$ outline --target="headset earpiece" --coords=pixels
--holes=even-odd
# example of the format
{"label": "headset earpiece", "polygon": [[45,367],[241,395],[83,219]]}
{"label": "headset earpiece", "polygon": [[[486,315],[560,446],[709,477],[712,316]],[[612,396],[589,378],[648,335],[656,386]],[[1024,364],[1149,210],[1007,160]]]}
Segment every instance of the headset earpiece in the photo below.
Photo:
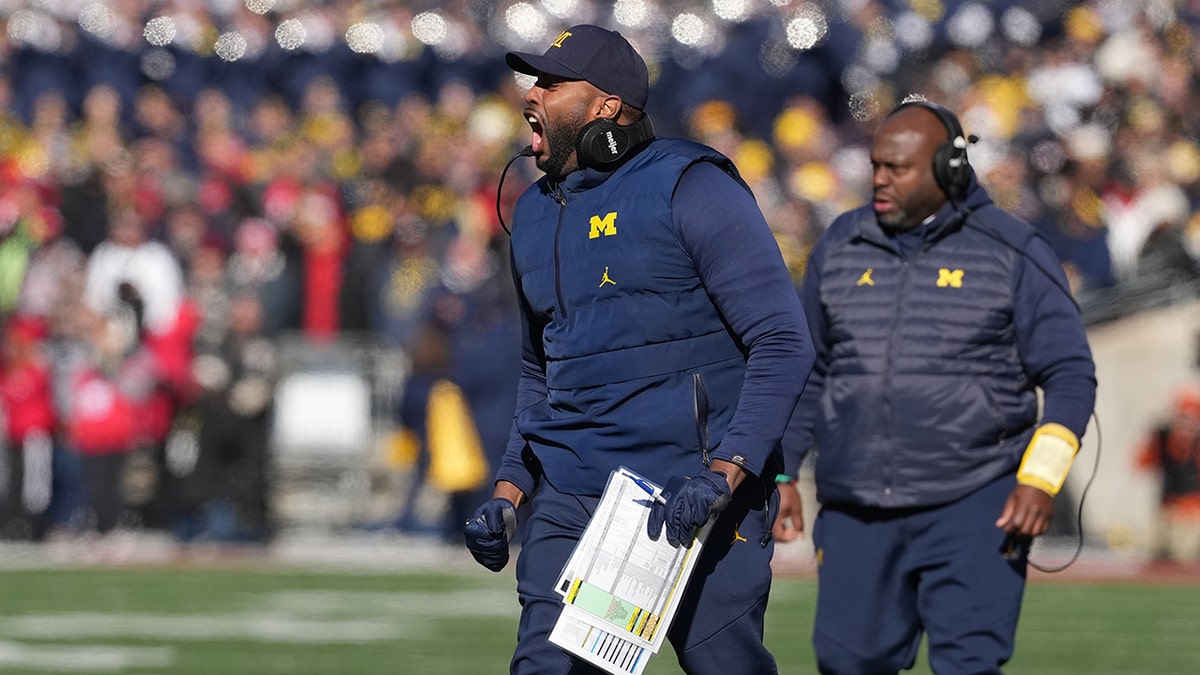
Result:
{"label": "headset earpiece", "polygon": [[637,122],[631,125],[620,125],[608,118],[597,119],[586,125],[581,132],[577,146],[577,156],[581,166],[603,169],[608,168],[620,162],[635,148],[654,137],[654,130],[649,116],[644,114]]}
{"label": "headset earpiece", "polygon": [[967,147],[977,139],[973,136],[966,136],[957,117],[949,110],[942,106],[923,100],[913,100],[902,103],[894,108],[891,114],[907,107],[921,107],[935,114],[942,123],[948,133],[948,140],[940,144],[935,152],[932,169],[936,182],[949,201],[959,204],[966,195],[970,179],[970,167],[967,154]]}

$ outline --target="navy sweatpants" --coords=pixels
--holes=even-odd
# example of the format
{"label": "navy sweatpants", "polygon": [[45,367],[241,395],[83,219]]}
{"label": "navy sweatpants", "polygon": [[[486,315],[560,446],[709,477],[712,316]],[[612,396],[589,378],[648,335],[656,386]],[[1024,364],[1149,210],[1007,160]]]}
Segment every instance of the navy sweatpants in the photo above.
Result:
{"label": "navy sweatpants", "polygon": [[[762,542],[770,529],[764,505],[751,503],[754,490],[747,480],[718,521],[704,547],[668,635],[683,670],[690,675],[771,675],[777,672],[774,659],[763,644],[763,622],[770,586],[774,541]],[[517,566],[518,594],[522,608],[516,648],[510,670],[513,675],[581,675],[601,672],[588,664],[572,659],[547,639],[563,605],[553,586],[600,500],[558,493],[544,481],[534,497]]]}
{"label": "navy sweatpants", "polygon": [[819,561],[818,594],[813,643],[821,673],[862,675],[894,673],[913,666],[923,631],[928,635],[930,667],[940,675],[1001,672],[999,667],[1011,658],[1026,575],[1028,542],[1012,543],[995,523],[1016,480],[1008,475],[955,502],[928,509],[900,510],[824,507],[817,517],[813,535]]}

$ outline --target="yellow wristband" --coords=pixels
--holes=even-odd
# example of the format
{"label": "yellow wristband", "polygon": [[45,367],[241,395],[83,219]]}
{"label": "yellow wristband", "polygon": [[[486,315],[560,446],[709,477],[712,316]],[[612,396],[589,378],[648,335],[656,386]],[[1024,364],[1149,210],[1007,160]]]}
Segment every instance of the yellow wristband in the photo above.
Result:
{"label": "yellow wristband", "polygon": [[1059,492],[1079,448],[1079,440],[1069,429],[1059,424],[1051,423],[1040,426],[1035,432],[1028,445],[1017,473],[1017,479],[1020,484],[1032,486],[1042,490],[1053,496]]}

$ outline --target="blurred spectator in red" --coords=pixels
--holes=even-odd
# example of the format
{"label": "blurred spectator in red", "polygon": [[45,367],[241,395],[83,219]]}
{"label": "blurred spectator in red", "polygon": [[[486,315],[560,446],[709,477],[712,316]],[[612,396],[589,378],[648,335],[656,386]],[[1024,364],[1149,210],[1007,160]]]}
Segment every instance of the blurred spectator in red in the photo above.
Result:
{"label": "blurred spectator in red", "polygon": [[302,248],[304,264],[304,280],[302,330],[307,337],[325,341],[335,339],[341,328],[341,291],[343,279],[343,265],[348,245],[346,227],[340,206],[335,196],[318,189],[306,189],[301,195],[291,227]]}
{"label": "blurred spectator in red", "polygon": [[342,265],[349,241],[346,221],[337,185],[322,173],[319,150],[295,137],[283,149],[274,167],[275,172],[264,187],[262,202],[264,217],[276,227],[280,234],[281,245],[290,265],[299,261],[302,281],[300,324],[290,327],[299,329],[308,337],[323,340],[333,338],[340,327],[339,298],[342,282]]}
{"label": "blurred spectator in red", "polygon": [[[41,347],[51,371],[55,409],[62,411],[69,410],[67,378],[80,354],[78,327],[84,281],[86,258],[76,242],[61,234],[35,249],[26,270],[17,309],[17,313],[43,321],[47,335]],[[67,531],[77,526],[82,513],[83,499],[79,457],[64,444],[63,426],[67,421],[66,414],[60,414],[58,427],[53,430],[52,439],[54,443],[51,499],[44,520],[48,536],[55,530]]]}
{"label": "blurred spectator in red", "polygon": [[3,429],[4,452],[0,460],[6,479],[0,486],[5,491],[0,501],[0,538],[39,541],[45,536],[47,523],[43,516],[51,500],[53,435],[56,424],[56,414],[51,386],[51,370],[41,351],[41,342],[45,336],[46,328],[42,320],[29,316],[15,315],[8,320],[3,332],[0,356],[0,425]]}
{"label": "blurred spectator in red", "polygon": [[82,306],[81,319],[89,357],[77,363],[69,378],[68,407],[64,412],[69,446],[82,457],[82,474],[86,492],[91,528],[103,535],[122,525],[134,525],[138,519],[132,507],[147,504],[155,488],[151,460],[145,450],[149,442],[143,418],[158,383],[153,355],[139,344],[136,329],[128,319],[117,316],[108,318]]}
{"label": "blurred spectator in red", "polygon": [[159,528],[167,527],[174,509],[165,462],[165,445],[176,412],[193,396],[194,386],[191,380],[191,348],[200,319],[194,303],[184,294],[182,268],[169,249],[161,242],[149,238],[144,220],[136,212],[126,210],[113,215],[109,238],[91,254],[83,296],[89,308],[107,320],[117,320],[130,332],[128,350],[146,357],[147,376],[151,377],[150,390],[139,398],[139,448],[146,454],[137,461],[147,460],[143,471],[149,484],[142,508],[146,525]]}
{"label": "blurred spectator in red", "polygon": [[1200,384],[1188,382],[1179,386],[1175,392],[1171,417],[1157,426],[1144,441],[1137,458],[1139,468],[1156,471],[1161,480],[1161,523],[1153,546],[1156,558],[1181,562],[1200,561]]}
{"label": "blurred spectator in red", "polygon": [[144,416],[145,432],[152,463],[149,469],[153,474],[155,489],[143,511],[146,526],[161,529],[167,528],[177,515],[180,507],[177,497],[178,487],[175,474],[170,471],[166,454],[169,441],[175,430],[179,412],[187,408],[200,393],[200,387],[194,378],[192,369],[195,339],[202,321],[198,306],[192,298],[184,296],[168,329],[154,332],[143,331],[140,338],[145,348],[152,356],[155,369],[155,387],[146,405]]}

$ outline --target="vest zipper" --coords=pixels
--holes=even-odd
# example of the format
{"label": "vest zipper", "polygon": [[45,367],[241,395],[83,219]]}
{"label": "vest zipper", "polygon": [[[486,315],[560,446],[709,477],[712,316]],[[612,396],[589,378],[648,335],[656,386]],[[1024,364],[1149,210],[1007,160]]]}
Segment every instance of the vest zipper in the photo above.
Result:
{"label": "vest zipper", "polygon": [[564,320],[568,317],[562,289],[561,274],[560,245],[561,233],[565,212],[566,200],[559,186],[555,185],[551,195],[560,206],[554,237],[554,257],[555,293],[560,315]]}
{"label": "vest zipper", "polygon": [[[896,430],[894,401],[891,396],[895,362],[894,357],[896,343],[899,332],[903,301],[907,293],[911,267],[907,259],[901,259],[901,276],[894,311],[891,330],[889,332],[885,372],[884,392],[888,392],[885,402],[886,410],[887,427],[889,439],[894,441],[897,435]],[[884,470],[884,494],[890,496],[892,492],[893,474],[893,454],[889,452],[885,459]]]}

